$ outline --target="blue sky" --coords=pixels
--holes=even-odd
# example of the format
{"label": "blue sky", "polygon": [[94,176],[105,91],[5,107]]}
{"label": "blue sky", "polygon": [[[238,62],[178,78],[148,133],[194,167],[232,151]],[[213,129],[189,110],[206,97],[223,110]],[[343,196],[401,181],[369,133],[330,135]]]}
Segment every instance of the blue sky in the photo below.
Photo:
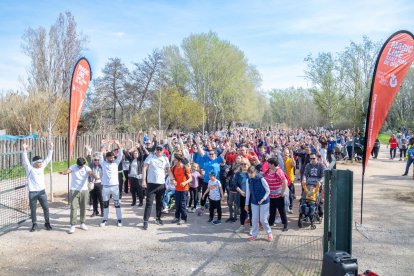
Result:
{"label": "blue sky", "polygon": [[183,39],[191,34],[215,31],[221,39],[229,41],[244,52],[250,64],[255,65],[260,72],[263,80],[262,86],[264,90],[308,85],[303,76],[305,67],[304,58],[310,53],[315,55],[319,52],[341,52],[351,41],[360,42],[364,34],[374,41],[383,41],[395,31],[405,29],[414,32],[414,0],[322,1],[224,1],[129,1],[123,0],[101,1],[92,0],[84,1],[24,1],[0,0],[0,91],[6,91],[10,89],[22,89],[19,80],[25,78],[29,60],[21,51],[22,34],[29,27],[43,26],[47,28],[54,23],[59,13],[68,10],[72,12],[78,25],[78,30],[89,37],[88,49],[84,55],[90,59],[94,76],[99,76],[101,70],[110,57],[119,57],[131,70],[133,62],[141,61],[154,49],[169,45],[180,45]]}

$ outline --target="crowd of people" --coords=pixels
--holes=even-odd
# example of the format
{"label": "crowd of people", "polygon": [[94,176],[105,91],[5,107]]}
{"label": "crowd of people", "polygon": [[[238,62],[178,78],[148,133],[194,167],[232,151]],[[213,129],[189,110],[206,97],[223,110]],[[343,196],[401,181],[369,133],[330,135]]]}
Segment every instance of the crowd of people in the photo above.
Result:
{"label": "crowd of people", "polygon": [[[288,223],[287,214],[293,213],[293,203],[297,195],[304,196],[303,205],[299,208],[299,212],[314,212],[317,195],[322,191],[323,171],[338,152],[348,154],[353,152],[351,141],[363,142],[363,137],[348,130],[306,129],[308,130],[238,128],[231,130],[206,133],[170,133],[165,137],[158,137],[157,132],[141,133],[138,141],[103,140],[99,150],[86,146],[86,156],[78,158],[76,163],[60,174],[71,174],[70,193],[71,212],[69,233],[75,233],[78,209],[80,213],[80,229],[87,230],[85,219],[88,202],[92,209],[92,216],[102,216],[100,226],[105,227],[109,218],[109,203],[112,198],[116,213],[118,226],[122,227],[122,216],[121,205],[122,197],[131,194],[132,201],[131,206],[145,207],[141,225],[142,229],[148,230],[152,206],[155,199],[155,224],[163,225],[162,215],[175,209],[174,218],[171,222],[179,225],[186,224],[190,218],[187,213],[194,213],[201,216],[208,211],[210,217],[205,221],[214,225],[222,224],[222,205],[228,206],[228,217],[226,223],[240,222],[240,227],[234,229],[238,233],[248,231],[250,240],[255,240],[261,227],[267,233],[269,242],[273,240],[271,227],[278,223],[282,223],[282,231],[288,231]],[[23,160],[28,176],[29,181],[31,215],[33,224],[31,231],[37,230],[36,215],[37,199],[41,204],[44,211],[46,229],[51,230],[44,184],[43,169],[51,159],[53,145],[51,145],[47,160],[43,160],[39,157],[34,157],[31,164],[27,158],[27,146],[23,145]],[[301,191],[295,192],[295,182],[301,187]],[[322,208],[318,208],[321,216],[323,215]]]}

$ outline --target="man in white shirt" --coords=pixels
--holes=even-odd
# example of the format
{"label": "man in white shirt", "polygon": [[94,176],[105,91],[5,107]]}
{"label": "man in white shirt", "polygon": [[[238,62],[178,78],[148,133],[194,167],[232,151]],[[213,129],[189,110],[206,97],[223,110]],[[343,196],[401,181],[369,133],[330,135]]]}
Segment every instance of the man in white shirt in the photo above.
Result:
{"label": "man in white shirt", "polygon": [[144,220],[143,227],[144,230],[147,230],[148,226],[148,222],[151,212],[153,201],[155,196],[156,202],[156,224],[163,225],[161,218],[161,214],[163,206],[162,198],[163,198],[165,187],[165,181],[170,165],[168,160],[163,154],[163,146],[157,144],[155,153],[149,155],[144,162],[143,172],[142,186],[144,189],[147,188],[147,192],[146,203],[143,220]]}
{"label": "man in white shirt", "polygon": [[98,178],[86,164],[86,160],[81,157],[76,160],[76,165],[73,165],[69,168],[59,173],[64,175],[71,174],[70,191],[71,210],[70,215],[70,222],[71,226],[68,234],[73,234],[75,231],[75,226],[77,222],[77,210],[80,209],[80,229],[87,230],[88,228],[85,223],[85,219],[86,207],[88,200],[89,193],[88,188],[88,177],[92,175],[95,179]]}
{"label": "man in white shirt", "polygon": [[22,154],[23,165],[26,171],[28,180],[29,196],[29,203],[31,211],[32,227],[30,231],[31,232],[37,231],[37,219],[36,214],[37,202],[38,200],[42,207],[44,214],[45,223],[45,227],[48,231],[52,230],[49,220],[49,210],[47,196],[45,190],[44,169],[52,159],[53,151],[53,144],[51,141],[49,144],[49,149],[47,158],[44,161],[40,156],[36,156],[32,158],[32,163],[31,165],[27,155],[27,149],[28,147],[26,143],[22,144],[23,153]]}
{"label": "man in white shirt", "polygon": [[[105,145],[105,141],[103,139],[101,147],[101,152],[98,154],[102,168],[102,186],[103,188],[102,193],[104,209],[104,215],[103,220],[100,225],[102,227],[106,226],[106,223],[108,219],[109,211],[109,201],[111,194],[114,201],[114,205],[116,212],[118,223],[118,227],[122,227],[122,216],[120,202],[119,177],[118,179],[118,166],[122,160],[123,154],[123,150],[120,145],[119,141],[115,140],[114,142],[118,148],[118,153],[116,159],[113,151],[108,151]],[[104,153],[107,159],[102,158]]]}

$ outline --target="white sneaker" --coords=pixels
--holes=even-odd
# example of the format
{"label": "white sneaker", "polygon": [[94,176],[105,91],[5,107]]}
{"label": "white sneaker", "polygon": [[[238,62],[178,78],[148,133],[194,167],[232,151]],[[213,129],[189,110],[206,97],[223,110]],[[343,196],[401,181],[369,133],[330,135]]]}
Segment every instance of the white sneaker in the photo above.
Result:
{"label": "white sneaker", "polygon": [[70,228],[71,229],[67,232],[70,234],[73,234],[75,231],[75,227],[73,224]]}
{"label": "white sneaker", "polygon": [[105,220],[100,223],[100,227],[105,227],[106,225],[106,220]]}
{"label": "white sneaker", "polygon": [[278,215],[278,217],[276,217],[275,222],[275,224],[280,224],[281,223],[281,219]]}
{"label": "white sneaker", "polygon": [[88,228],[83,222],[80,226],[81,229],[84,230],[88,230]]}
{"label": "white sneaker", "polygon": [[122,222],[118,221],[117,225],[118,227],[122,227]]}
{"label": "white sneaker", "polygon": [[292,214],[293,214],[293,213],[292,209],[288,208],[287,209],[287,213]]}
{"label": "white sneaker", "polygon": [[237,229],[236,228],[235,233],[242,233],[243,232],[245,227],[243,225],[241,226]]}
{"label": "white sneaker", "polygon": [[93,211],[93,205],[90,205],[89,210],[89,211]]}

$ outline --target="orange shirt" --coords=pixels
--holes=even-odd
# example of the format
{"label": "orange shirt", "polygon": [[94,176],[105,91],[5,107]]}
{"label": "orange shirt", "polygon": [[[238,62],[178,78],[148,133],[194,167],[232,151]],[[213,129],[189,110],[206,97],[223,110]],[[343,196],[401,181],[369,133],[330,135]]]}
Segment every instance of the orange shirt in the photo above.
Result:
{"label": "orange shirt", "polygon": [[191,172],[190,173],[190,168],[188,167],[185,168],[186,172],[186,175],[184,173],[183,165],[179,165],[181,166],[173,166],[172,169],[172,173],[174,176],[176,183],[177,181],[176,187],[176,191],[188,191],[189,189],[189,183],[188,183],[184,186],[181,185],[181,183],[186,182],[188,178],[185,176],[190,176]]}

